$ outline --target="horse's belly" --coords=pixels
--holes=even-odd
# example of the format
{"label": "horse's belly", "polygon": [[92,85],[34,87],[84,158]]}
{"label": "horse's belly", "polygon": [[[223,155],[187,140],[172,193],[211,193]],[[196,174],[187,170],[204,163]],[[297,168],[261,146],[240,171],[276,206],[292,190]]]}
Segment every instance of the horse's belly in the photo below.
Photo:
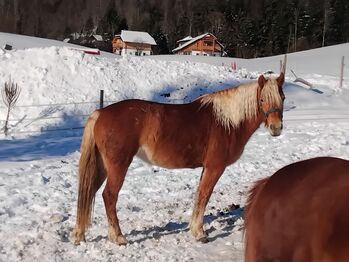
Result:
{"label": "horse's belly", "polygon": [[146,147],[140,147],[136,155],[139,158],[145,162],[149,164],[154,164],[152,160],[152,154],[151,150],[150,150]]}
{"label": "horse's belly", "polygon": [[181,154],[174,153],[174,152],[170,150],[165,150],[168,152],[156,152],[156,154],[153,150],[146,146],[141,146],[143,147],[140,147],[136,155],[139,158],[145,162],[149,164],[158,166],[166,168],[194,168],[202,166],[202,165],[199,160],[197,160],[191,156],[185,156]]}

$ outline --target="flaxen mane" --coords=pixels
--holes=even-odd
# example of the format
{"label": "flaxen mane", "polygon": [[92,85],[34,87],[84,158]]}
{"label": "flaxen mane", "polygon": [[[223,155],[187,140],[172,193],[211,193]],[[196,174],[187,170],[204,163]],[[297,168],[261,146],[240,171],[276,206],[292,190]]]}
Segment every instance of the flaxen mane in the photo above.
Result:
{"label": "flaxen mane", "polygon": [[[257,100],[258,82],[250,82],[252,83],[242,84],[238,86],[210,94],[205,95],[200,98],[202,105],[212,104],[218,122],[220,123],[228,129],[231,127],[236,128],[246,119],[254,119],[257,115],[259,111],[259,101]],[[282,104],[282,100],[279,93],[276,79],[268,79],[268,80],[262,90],[261,95],[261,99],[273,106],[280,107]]]}

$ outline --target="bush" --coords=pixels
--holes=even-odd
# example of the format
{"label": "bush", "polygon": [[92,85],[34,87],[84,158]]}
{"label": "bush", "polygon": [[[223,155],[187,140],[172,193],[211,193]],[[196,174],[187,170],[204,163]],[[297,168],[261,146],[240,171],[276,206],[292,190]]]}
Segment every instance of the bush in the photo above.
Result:
{"label": "bush", "polygon": [[1,91],[2,95],[2,98],[7,108],[7,114],[4,127],[4,132],[7,137],[8,133],[8,124],[10,112],[15,105],[19,97],[21,90],[16,83],[13,82],[10,77],[8,82],[5,82],[4,87]]}

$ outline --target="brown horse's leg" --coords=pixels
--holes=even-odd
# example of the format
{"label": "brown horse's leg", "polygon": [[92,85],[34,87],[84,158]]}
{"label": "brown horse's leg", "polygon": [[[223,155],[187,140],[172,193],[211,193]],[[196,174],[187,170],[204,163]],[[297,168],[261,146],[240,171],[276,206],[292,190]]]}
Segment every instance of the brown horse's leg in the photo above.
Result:
{"label": "brown horse's leg", "polygon": [[115,165],[113,165],[108,171],[108,176],[106,185],[102,195],[103,195],[104,202],[108,219],[109,226],[108,229],[108,236],[109,240],[119,245],[123,245],[127,244],[127,240],[123,235],[120,228],[118,218],[116,212],[116,204],[118,199],[118,195],[121,188],[123,184],[126,174],[128,166],[121,168]]}
{"label": "brown horse's leg", "polygon": [[215,186],[218,180],[224,171],[224,168],[215,169],[211,168],[204,168],[201,176],[199,185],[197,190],[195,202],[193,211],[190,223],[190,229],[195,239],[204,243],[208,242],[207,236],[203,229],[203,224],[204,212],[207,204]]}

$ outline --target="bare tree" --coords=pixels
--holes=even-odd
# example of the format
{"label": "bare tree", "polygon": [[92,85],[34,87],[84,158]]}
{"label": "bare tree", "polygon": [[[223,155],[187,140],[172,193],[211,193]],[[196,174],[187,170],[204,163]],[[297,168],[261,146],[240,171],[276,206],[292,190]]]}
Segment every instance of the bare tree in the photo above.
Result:
{"label": "bare tree", "polygon": [[18,86],[16,82],[16,84],[11,80],[11,76],[8,82],[5,82],[4,87],[1,91],[2,95],[2,98],[7,108],[7,114],[4,127],[4,132],[7,137],[8,134],[8,124],[10,112],[11,110],[15,105],[19,97],[21,90]]}
{"label": "bare tree", "polygon": [[329,0],[325,0],[324,7],[324,15],[323,22],[322,39],[322,47],[326,46],[325,45],[326,39],[326,32],[329,26],[330,21],[329,20],[331,19],[331,15],[333,15],[333,12],[331,12]]}
{"label": "bare tree", "polygon": [[322,47],[326,46],[325,45],[325,38],[327,26],[328,11],[325,7],[324,14],[323,30],[322,39]]}
{"label": "bare tree", "polygon": [[294,13],[295,18],[294,25],[294,52],[298,51],[297,50],[297,36],[298,24],[299,12],[298,8],[295,8]]}

